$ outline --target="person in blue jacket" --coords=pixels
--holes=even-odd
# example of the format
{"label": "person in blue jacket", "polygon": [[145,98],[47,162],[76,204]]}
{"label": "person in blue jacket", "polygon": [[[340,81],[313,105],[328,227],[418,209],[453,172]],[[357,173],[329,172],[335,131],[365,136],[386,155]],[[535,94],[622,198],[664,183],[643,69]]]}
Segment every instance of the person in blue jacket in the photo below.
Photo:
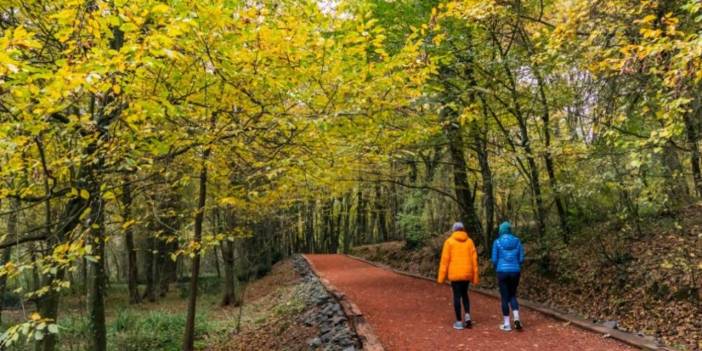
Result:
{"label": "person in blue jacket", "polygon": [[514,321],[515,329],[519,330],[523,329],[519,314],[519,306],[516,295],[520,277],[521,266],[524,261],[524,250],[520,240],[512,232],[511,224],[508,220],[499,225],[499,237],[493,242],[491,260],[497,273],[497,277],[501,298],[501,306],[504,319],[503,323],[499,328],[504,331],[511,331],[510,318],[510,305],[514,316]]}

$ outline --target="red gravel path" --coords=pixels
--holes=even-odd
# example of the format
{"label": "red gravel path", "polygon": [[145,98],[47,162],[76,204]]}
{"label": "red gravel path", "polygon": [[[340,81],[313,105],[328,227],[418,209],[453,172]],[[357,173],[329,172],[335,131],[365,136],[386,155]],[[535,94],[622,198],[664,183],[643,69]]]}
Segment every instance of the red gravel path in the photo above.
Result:
{"label": "red gravel path", "polygon": [[567,324],[526,308],[520,310],[525,328],[523,332],[503,332],[497,329],[502,319],[498,300],[472,291],[470,297],[474,328],[464,330],[453,330],[452,325],[454,320],[450,287],[397,274],[342,255],[308,255],[318,273],[347,295],[360,309],[387,351],[401,350],[406,351],[413,350],[432,351],[455,350],[487,351],[556,350],[598,351],[609,350],[635,350],[628,346]]}

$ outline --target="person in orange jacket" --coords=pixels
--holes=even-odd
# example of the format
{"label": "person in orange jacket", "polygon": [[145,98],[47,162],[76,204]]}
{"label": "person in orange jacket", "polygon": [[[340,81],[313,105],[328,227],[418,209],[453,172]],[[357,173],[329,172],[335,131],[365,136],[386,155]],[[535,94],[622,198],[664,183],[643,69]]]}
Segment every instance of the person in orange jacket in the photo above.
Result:
{"label": "person in orange jacket", "polygon": [[[479,277],[477,255],[476,249],[473,242],[469,237],[461,222],[455,222],[452,228],[453,233],[444,243],[442,251],[437,281],[439,284],[443,284],[447,277],[451,284],[453,295],[454,310],[456,319],[453,327],[459,330],[472,327],[472,322],[470,314],[470,303],[468,295],[469,283],[479,284]],[[461,308],[461,302],[462,300],[465,313],[462,319]]]}

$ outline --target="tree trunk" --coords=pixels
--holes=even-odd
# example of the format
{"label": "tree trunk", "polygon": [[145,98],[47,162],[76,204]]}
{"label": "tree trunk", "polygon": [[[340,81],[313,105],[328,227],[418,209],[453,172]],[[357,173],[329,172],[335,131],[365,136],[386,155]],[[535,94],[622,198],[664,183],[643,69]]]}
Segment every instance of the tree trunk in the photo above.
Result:
{"label": "tree trunk", "polygon": [[[339,239],[342,231],[343,199],[339,197],[336,202],[338,209],[336,216],[335,223],[333,226],[332,241],[332,253],[338,253],[339,243]],[[332,210],[335,208],[332,206]]]}
{"label": "tree trunk", "polygon": [[[134,243],[132,226],[130,224],[125,231],[125,241],[127,262],[127,276],[129,300],[130,304],[135,304],[141,302],[141,296],[139,295],[138,282],[138,275],[137,254]],[[122,188],[123,216],[125,222],[130,221],[132,216],[131,211],[132,201],[131,186],[128,179],[126,178]]]}
{"label": "tree trunk", "polygon": [[334,225],[333,218],[333,209],[334,201],[333,199],[325,201],[322,209],[322,213],[323,231],[321,232],[323,245],[322,251],[329,253],[334,253],[332,250],[334,249],[333,240]]}
{"label": "tree trunk", "polygon": [[570,230],[568,222],[565,208],[558,186],[553,159],[551,154],[550,109],[546,95],[545,88],[545,83],[538,68],[534,67],[533,70],[536,76],[539,87],[539,95],[543,111],[542,116],[544,141],[545,151],[543,155],[551,189],[554,194],[554,198],[560,225],[562,238],[565,243],[568,243]]}
{"label": "tree trunk", "polygon": [[484,242],[480,222],[477,216],[474,204],[474,198],[469,184],[467,172],[467,164],[464,152],[464,146],[462,133],[462,129],[455,120],[456,114],[450,107],[445,107],[441,110],[442,120],[450,122],[446,129],[448,140],[449,151],[452,162],[454,184],[454,188],[459,207],[461,219],[470,235],[477,239],[478,244]]}
{"label": "tree trunk", "polygon": [[367,244],[367,232],[366,203],[360,186],[357,191],[357,199],[356,220],[355,237],[354,243]]}
{"label": "tree trunk", "polygon": [[344,219],[343,232],[344,237],[343,240],[343,254],[350,254],[351,242],[350,224],[351,218],[351,202],[350,193],[348,193],[344,196],[343,205],[343,214],[344,212],[343,221]]}
{"label": "tree trunk", "polygon": [[316,245],[315,243],[314,228],[314,222],[315,202],[312,200],[308,200],[305,209],[306,214],[305,219],[305,233],[306,251],[310,253],[314,253]]}
{"label": "tree trunk", "polygon": [[[144,264],[144,273],[146,281],[146,286],[142,297],[150,302],[156,302],[156,283],[154,279],[155,275],[154,271],[156,270],[154,263],[155,259],[156,239],[150,235],[146,240],[146,246]],[[154,226],[150,224],[151,231],[154,231]]]}
{"label": "tree trunk", "polygon": [[240,296],[238,296],[238,278],[235,265],[234,242],[230,240],[225,240],[222,244],[222,255],[224,266],[224,292],[221,304],[223,306],[228,306],[230,305],[239,306],[241,302]]}
{"label": "tree trunk", "polygon": [[494,222],[495,214],[495,196],[494,192],[492,174],[489,161],[489,154],[487,148],[487,142],[485,133],[482,135],[476,135],[475,139],[477,144],[476,153],[480,167],[480,169],[482,180],[482,188],[484,195],[484,199],[485,221],[486,225],[485,230],[485,253],[490,252],[492,243],[496,236],[496,227]]}
{"label": "tree trunk", "polygon": [[378,182],[375,185],[375,207],[374,212],[376,213],[379,241],[384,242],[388,240],[388,235],[386,219],[385,206],[382,200],[382,190]]}
{"label": "tree trunk", "polygon": [[204,152],[202,158],[202,167],[199,178],[199,195],[197,211],[195,216],[194,231],[194,241],[196,247],[192,261],[190,283],[190,290],[188,302],[187,316],[182,351],[192,351],[194,346],[195,319],[200,263],[200,248],[196,246],[200,244],[202,236],[202,229],[206,200],[207,170],[207,161],[212,150],[208,148]]}
{"label": "tree trunk", "polygon": [[[73,231],[80,223],[80,215],[88,204],[86,200],[79,196],[71,199],[65,207],[61,216],[63,221],[58,223],[56,231],[52,231],[51,213],[50,208],[47,212],[46,224],[48,237],[47,244],[48,247],[54,247],[60,243],[64,242],[69,233]],[[60,296],[58,292],[52,288],[38,301],[38,309],[41,316],[52,320],[56,323],[58,320],[58,311]],[[56,344],[56,335],[50,333],[45,335],[44,339],[36,344],[36,349],[46,351],[54,351]],[[62,281],[65,275],[65,270],[59,268],[55,275],[48,274],[43,277],[43,286],[52,286],[54,281]],[[88,167],[81,167],[78,177],[78,180],[75,185],[79,188],[86,188],[84,181],[94,166]],[[92,155],[95,153],[96,144],[90,144],[83,154]],[[50,203],[47,201],[47,209]]]}
{"label": "tree trunk", "polygon": [[[18,199],[14,198],[10,200],[10,213],[7,220],[7,234],[8,238],[15,238],[17,235],[17,228],[18,214],[20,206]],[[2,310],[4,307],[4,299],[6,291],[7,279],[7,275],[2,275],[4,276],[0,276],[0,325],[2,320]],[[11,261],[11,247],[6,247],[8,248],[3,249],[2,257],[2,261],[0,264],[4,265]]]}
{"label": "tree trunk", "polygon": [[[700,169],[700,159],[699,138],[699,132],[693,119],[687,112],[684,116],[685,129],[688,147],[690,150],[690,159],[693,178],[696,194],[696,196],[701,197],[702,195],[702,173]],[[702,109],[700,109],[701,113]]]}
{"label": "tree trunk", "polygon": [[91,242],[94,248],[93,255],[93,259],[90,259],[88,268],[89,274],[87,299],[90,330],[90,349],[96,351],[106,351],[107,347],[106,338],[106,328],[104,298],[105,290],[105,265],[106,261],[105,252],[104,203],[98,186],[92,190],[90,225],[89,233]]}
{"label": "tree trunk", "polygon": [[[155,250],[154,254],[153,273],[153,286],[154,294],[160,298],[164,297],[167,290],[168,283],[164,278],[164,267],[165,259],[164,261],[165,242],[163,238],[155,238],[154,240]],[[163,285],[165,280],[165,290]]]}
{"label": "tree trunk", "polygon": [[678,156],[676,148],[672,142],[668,141],[665,145],[662,160],[665,167],[665,179],[668,184],[666,188],[671,207],[670,210],[674,210],[680,206],[689,202],[689,190],[688,185],[683,175],[683,169],[682,164]]}

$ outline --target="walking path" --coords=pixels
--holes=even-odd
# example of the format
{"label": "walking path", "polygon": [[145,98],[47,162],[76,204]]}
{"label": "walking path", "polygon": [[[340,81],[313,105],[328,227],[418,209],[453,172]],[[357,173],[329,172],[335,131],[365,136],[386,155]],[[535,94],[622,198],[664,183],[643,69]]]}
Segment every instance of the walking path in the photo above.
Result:
{"label": "walking path", "polygon": [[523,308],[519,311],[525,328],[522,332],[503,332],[497,328],[502,319],[498,300],[472,291],[470,297],[474,328],[464,330],[453,330],[452,325],[454,320],[450,287],[402,275],[341,255],[307,255],[319,275],[328,280],[357,305],[387,351],[408,351],[412,350],[431,351],[457,350],[486,351],[496,350],[507,351],[536,350],[618,351],[634,349],[616,341],[551,318],[538,312]]}

